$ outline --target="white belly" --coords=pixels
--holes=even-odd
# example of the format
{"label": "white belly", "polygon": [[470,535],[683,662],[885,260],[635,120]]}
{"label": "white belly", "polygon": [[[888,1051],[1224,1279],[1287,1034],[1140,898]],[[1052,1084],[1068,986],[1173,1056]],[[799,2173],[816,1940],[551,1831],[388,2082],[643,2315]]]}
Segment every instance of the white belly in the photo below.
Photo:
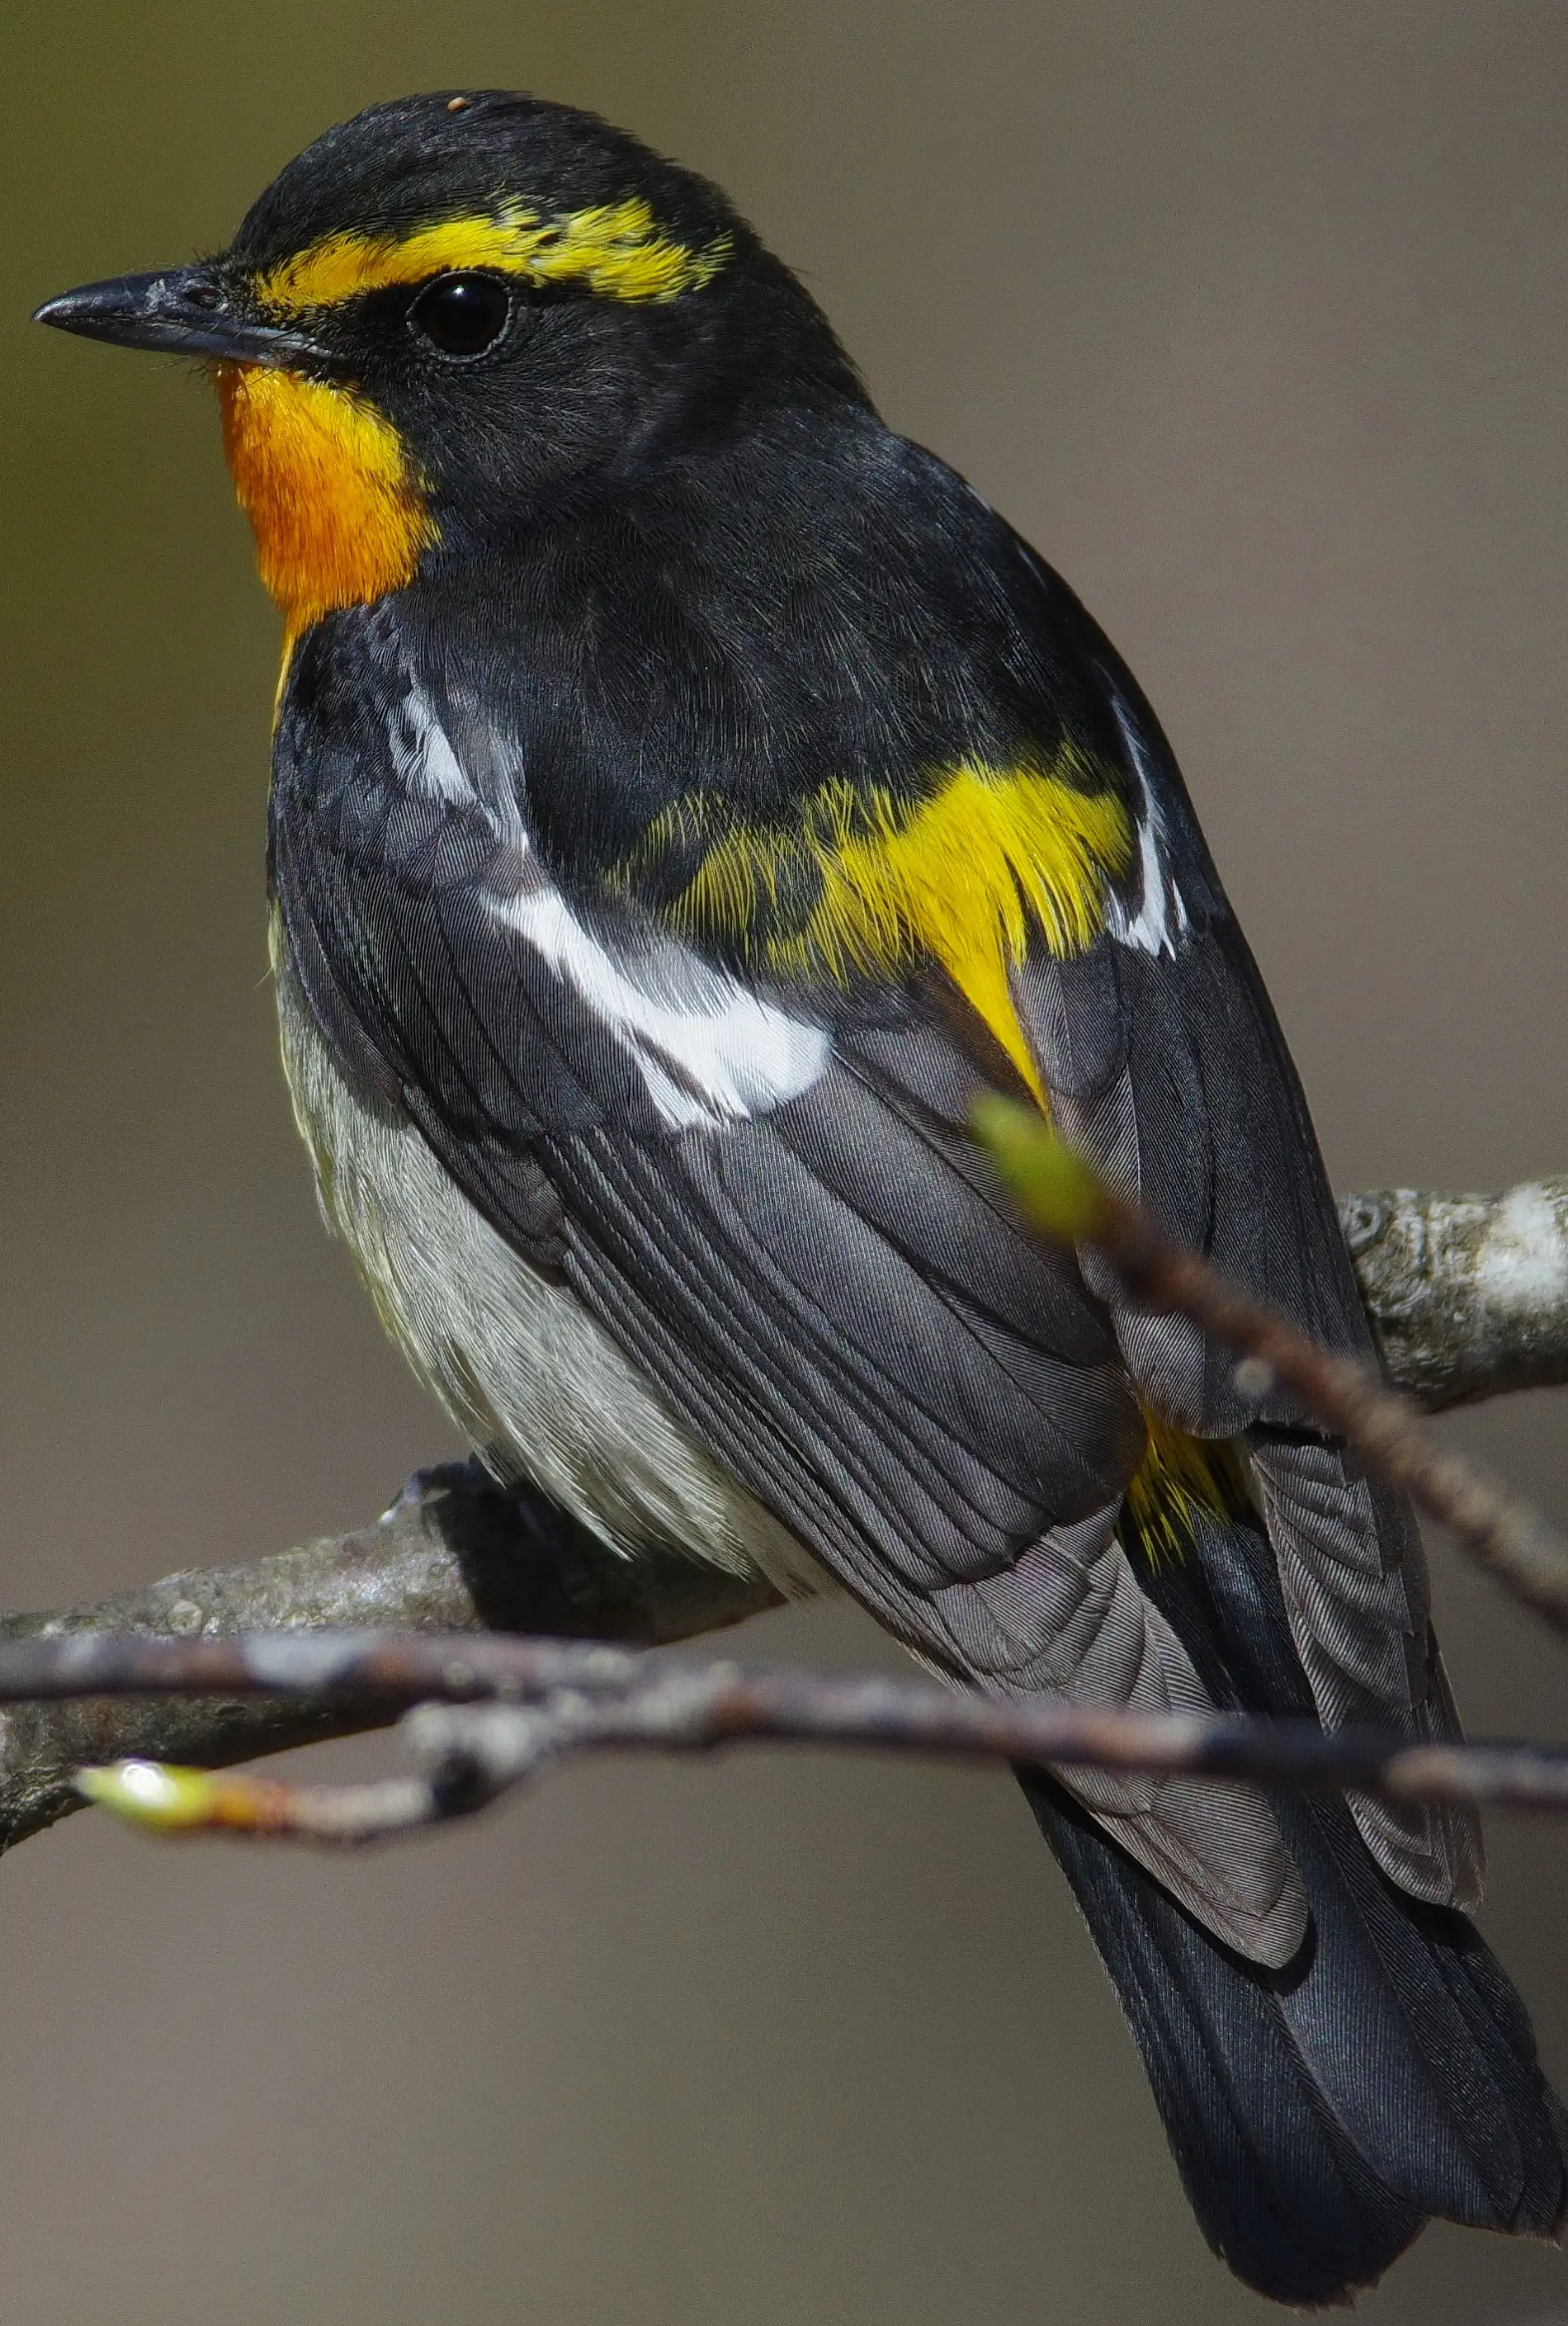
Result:
{"label": "white belly", "polygon": [[480,1456],[499,1476],[525,1476],[626,1555],[655,1541],[736,1573],[758,1571],[792,1597],[833,1587],[828,1573],[692,1437],[569,1289],[550,1279],[514,1251],[464,1196],[411,1122],[359,1097],[340,1074],[288,969],[274,934],[283,1055],[297,1120],[313,1159],[322,1213],[353,1251],[385,1326]]}

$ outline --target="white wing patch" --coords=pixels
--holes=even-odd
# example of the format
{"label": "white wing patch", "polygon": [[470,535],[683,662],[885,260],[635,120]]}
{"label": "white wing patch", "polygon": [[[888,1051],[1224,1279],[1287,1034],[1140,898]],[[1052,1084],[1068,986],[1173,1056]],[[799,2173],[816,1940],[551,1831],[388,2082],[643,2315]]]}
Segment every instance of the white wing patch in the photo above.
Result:
{"label": "white wing patch", "polygon": [[769,1111],[811,1087],[829,1064],[830,1037],[825,1028],[790,1016],[671,938],[629,931],[613,945],[597,935],[552,880],[533,843],[510,783],[498,798],[483,793],[464,768],[426,695],[411,684],[392,732],[393,761],[408,790],[484,817],[495,834],[496,849],[488,901],[495,916],[533,948],[595,1013],[634,1060],[661,1119],[673,1130],[713,1127]]}
{"label": "white wing patch", "polygon": [[580,918],[528,849],[525,862],[536,874],[494,900],[492,910],[536,951],[598,1015],[635,1061],[661,1118],[673,1130],[709,1127],[765,1112],[801,1093],[818,1079],[828,1064],[830,1038],[825,1028],[791,1017],[672,941],[654,940],[642,956],[613,954]]}
{"label": "white wing patch", "polygon": [[1108,902],[1107,925],[1112,936],[1124,944],[1155,955],[1174,954],[1190,925],[1186,906],[1166,860],[1164,823],[1155,795],[1142,744],[1118,697],[1113,696],[1113,708],[1128,757],[1138,780],[1141,800],[1137,823],[1138,848],[1138,898],[1137,912],[1131,911],[1126,899],[1112,896]]}
{"label": "white wing patch", "polygon": [[478,796],[422,690],[412,684],[391,725],[389,741],[394,768],[408,789],[419,797],[437,798],[457,805],[472,805]]}

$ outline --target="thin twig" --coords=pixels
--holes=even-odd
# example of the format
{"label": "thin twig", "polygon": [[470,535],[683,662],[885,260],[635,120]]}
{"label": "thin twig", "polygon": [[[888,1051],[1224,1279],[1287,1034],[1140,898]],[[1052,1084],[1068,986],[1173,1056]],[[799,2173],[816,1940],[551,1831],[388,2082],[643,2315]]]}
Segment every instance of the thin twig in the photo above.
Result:
{"label": "thin twig", "polygon": [[673,1667],[623,1650],[519,1639],[324,1634],[198,1643],[146,1641],[35,1643],[32,1654],[0,1656],[0,1696],[41,1686],[283,1690],[304,1701],[357,1686],[413,1706],[402,1726],[414,1772],[376,1784],[304,1786],[132,1762],[80,1772],[83,1793],[147,1828],[347,1843],[390,1838],[469,1813],[546,1768],[592,1750],[702,1751],[743,1741],[909,1752],[996,1763],[1102,1767],[1312,1791],[1352,1788],[1401,1800],[1483,1801],[1536,1810],[1568,1810],[1568,1747],[1507,1744],[1414,1746],[1373,1731],[1322,1732],[1313,1722],[1134,1715],[1035,1698],[995,1699],[925,1682],[714,1664]]}
{"label": "thin twig", "polygon": [[[284,1637],[323,1626],[449,1632],[494,1629],[657,1645],[719,1629],[778,1603],[762,1578],[734,1577],[672,1551],[627,1561],[535,1493],[496,1489],[471,1465],[450,1465],[420,1475],[380,1522],[245,1564],[181,1571],[135,1593],[46,1614],[0,1615],[0,1654],[24,1642],[62,1644],[78,1636],[130,1639],[158,1633],[199,1645],[244,1632],[272,1632]],[[73,1775],[79,1765],[144,1757],[219,1767],[324,1738],[386,1726],[404,1707],[354,1686],[343,1693],[288,1698],[224,1691],[210,1696],[55,1696],[14,1703],[0,1718],[0,1851],[84,1806]]]}
{"label": "thin twig", "polygon": [[1172,1242],[1146,1211],[1118,1196],[1095,1169],[1058,1139],[1035,1112],[997,1100],[985,1107],[981,1126],[1027,1219],[1057,1240],[1095,1245],[1110,1260],[1134,1298],[1151,1309],[1182,1314],[1211,1337],[1242,1354],[1248,1390],[1263,1395],[1277,1384],[1294,1396],[1307,1415],[1354,1447],[1384,1479],[1406,1490],[1428,1515],[1451,1529],[1468,1553],[1505,1588],[1559,1632],[1568,1633],[1568,1540],[1526,1499],[1438,1442],[1410,1400],[1388,1390],[1372,1368],[1316,1344],[1287,1318],[1232,1283],[1199,1255]]}

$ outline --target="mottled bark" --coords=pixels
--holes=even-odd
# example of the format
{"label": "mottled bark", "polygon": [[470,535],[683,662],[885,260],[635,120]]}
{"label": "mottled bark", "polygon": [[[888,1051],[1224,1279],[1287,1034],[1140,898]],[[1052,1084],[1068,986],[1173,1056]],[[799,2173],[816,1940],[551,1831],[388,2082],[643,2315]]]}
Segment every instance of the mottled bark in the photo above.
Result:
{"label": "mottled bark", "polygon": [[1362,1291],[1393,1380],[1432,1410],[1526,1388],[1559,1385],[1568,1381],[1568,1177],[1522,1184],[1497,1196],[1394,1189],[1351,1196],[1341,1205],[1341,1217]]}

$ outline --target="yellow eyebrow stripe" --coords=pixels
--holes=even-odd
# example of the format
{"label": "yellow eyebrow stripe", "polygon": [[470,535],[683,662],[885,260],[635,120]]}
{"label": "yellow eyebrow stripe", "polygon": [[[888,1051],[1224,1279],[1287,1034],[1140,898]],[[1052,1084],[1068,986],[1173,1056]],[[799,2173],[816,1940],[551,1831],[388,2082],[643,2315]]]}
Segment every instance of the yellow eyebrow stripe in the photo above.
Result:
{"label": "yellow eyebrow stripe", "polygon": [[518,274],[537,284],[579,282],[592,293],[630,302],[666,302],[710,282],[731,253],[730,237],[722,234],[697,250],[663,234],[646,200],[633,199],[549,219],[517,206],[432,222],[397,238],[346,231],[329,236],[258,278],[256,293],[265,308],[290,315],[335,305],[378,289],[416,284],[446,271],[484,269]]}

